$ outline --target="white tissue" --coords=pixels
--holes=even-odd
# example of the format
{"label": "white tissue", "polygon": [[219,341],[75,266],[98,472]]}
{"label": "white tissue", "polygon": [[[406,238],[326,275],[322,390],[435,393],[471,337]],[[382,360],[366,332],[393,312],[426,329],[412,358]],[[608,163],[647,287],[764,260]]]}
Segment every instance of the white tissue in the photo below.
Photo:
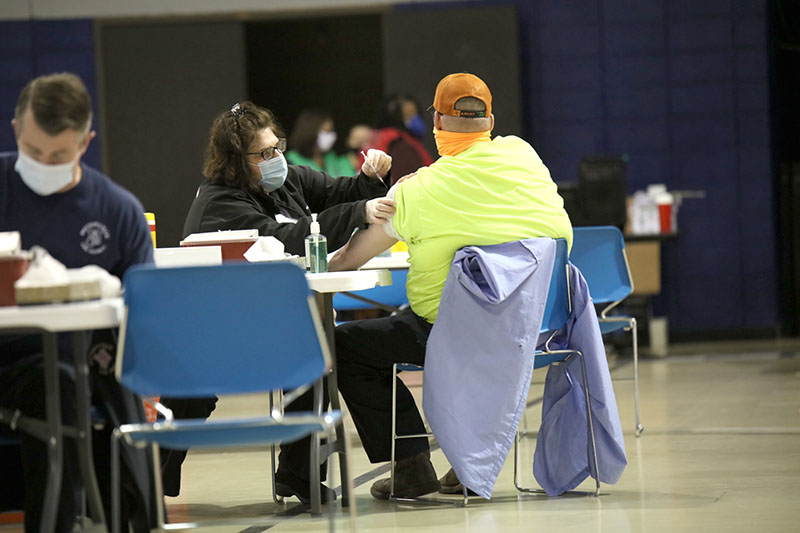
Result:
{"label": "white tissue", "polygon": [[121,283],[119,279],[102,268],[96,265],[88,265],[80,268],[68,269],[67,272],[70,284],[70,300],[76,300],[115,297],[121,295]]}
{"label": "white tissue", "polygon": [[60,262],[51,256],[47,251],[40,247],[35,246],[30,250],[34,253],[34,258],[25,274],[15,282],[15,287],[23,288],[28,287],[63,286],[68,284],[69,280],[66,267]]}
{"label": "white tissue", "polygon": [[287,259],[284,252],[284,244],[273,236],[263,236],[258,238],[248,250],[244,254],[244,258],[250,262],[257,262],[279,260]]}
{"label": "white tissue", "polygon": [[21,252],[21,239],[19,231],[10,231],[8,232],[0,232],[0,257],[18,256]]}

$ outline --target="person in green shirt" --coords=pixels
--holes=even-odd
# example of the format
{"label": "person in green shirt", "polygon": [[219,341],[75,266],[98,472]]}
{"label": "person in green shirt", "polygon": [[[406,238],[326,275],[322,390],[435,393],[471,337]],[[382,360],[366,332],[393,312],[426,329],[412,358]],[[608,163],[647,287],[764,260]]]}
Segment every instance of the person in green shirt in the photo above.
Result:
{"label": "person in green shirt", "polygon": [[318,171],[323,171],[335,177],[352,176],[357,172],[346,155],[337,155],[332,149],[337,139],[332,116],[325,112],[312,109],[305,109],[298,116],[289,138],[289,151],[285,154],[288,164],[306,166]]}
{"label": "person in green shirt", "polygon": [[[329,270],[353,270],[400,239],[408,243],[410,267],[406,283],[410,307],[389,317],[350,322],[337,327],[335,338],[340,391],[348,406],[370,461],[375,462],[390,460],[391,440],[392,364],[403,361],[423,366],[427,340],[438,313],[442,291],[456,250],[466,246],[483,246],[539,237],[564,238],[571,245],[572,227],[550,173],[529,143],[515,136],[490,136],[494,125],[491,93],[483,80],[467,72],[448,75],[439,82],[434,99],[434,134],[440,159],[399,180],[389,192],[397,207],[391,221],[358,232],[329,261]],[[427,439],[402,439],[396,444],[395,496],[412,498],[440,489],[445,492],[461,486],[452,470],[439,482],[431,463]],[[397,388],[397,434],[417,434],[426,432],[420,414],[408,389],[399,381]],[[389,499],[389,478],[375,481],[370,492],[376,499]]]}

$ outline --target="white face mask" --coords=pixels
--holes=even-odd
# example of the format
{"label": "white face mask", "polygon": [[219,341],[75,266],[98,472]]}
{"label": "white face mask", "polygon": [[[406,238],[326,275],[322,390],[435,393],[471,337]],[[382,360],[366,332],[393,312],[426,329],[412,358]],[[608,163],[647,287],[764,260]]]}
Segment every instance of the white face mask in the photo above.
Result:
{"label": "white face mask", "polygon": [[20,175],[24,183],[37,194],[41,196],[48,196],[62,189],[68,185],[73,181],[75,160],[63,164],[47,165],[39,162],[33,159],[21,150],[18,150],[18,158],[14,168]]}
{"label": "white face mask", "polygon": [[333,146],[337,138],[337,135],[335,131],[318,131],[317,144],[322,152],[328,152]]}

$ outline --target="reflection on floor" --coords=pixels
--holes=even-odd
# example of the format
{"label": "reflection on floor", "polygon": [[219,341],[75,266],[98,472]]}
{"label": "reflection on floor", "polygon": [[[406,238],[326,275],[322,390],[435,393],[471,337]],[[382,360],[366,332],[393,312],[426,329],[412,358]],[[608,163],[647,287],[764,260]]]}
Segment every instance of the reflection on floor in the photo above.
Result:
{"label": "reflection on floor", "polygon": [[[373,480],[386,476],[387,465],[369,464],[352,425],[348,428],[354,437],[351,463],[356,481],[357,529],[365,531],[560,531],[668,532],[679,531],[797,531],[800,515],[796,490],[800,474],[800,354],[781,347],[768,352],[735,353],[709,349],[704,355],[673,355],[667,358],[643,360],[640,365],[640,386],[643,434],[638,440],[633,433],[633,383],[622,378],[630,377],[633,369],[629,359],[612,360],[612,374],[625,436],[629,465],[618,484],[603,486],[600,498],[565,496],[555,498],[517,495],[512,482],[512,461],[507,461],[491,501],[472,499],[466,508],[403,505],[374,501],[368,493]],[[269,452],[251,449],[225,453],[191,451],[184,468],[183,491],[179,497],[166,499],[171,520],[233,518],[247,518],[245,525],[209,528],[213,531],[326,531],[326,519],[310,517],[294,499],[282,507],[272,503],[269,481]],[[263,397],[223,398],[214,416],[259,412],[267,403]],[[532,387],[526,417],[529,428],[539,426],[541,385]],[[347,530],[353,525],[337,501],[335,507],[337,528]],[[257,525],[258,518],[280,511],[280,523],[270,526]],[[432,456],[439,475],[449,468],[440,450]],[[532,438],[522,453],[528,460],[527,475],[531,484],[530,463],[534,442]],[[335,472],[330,486],[340,485]]]}

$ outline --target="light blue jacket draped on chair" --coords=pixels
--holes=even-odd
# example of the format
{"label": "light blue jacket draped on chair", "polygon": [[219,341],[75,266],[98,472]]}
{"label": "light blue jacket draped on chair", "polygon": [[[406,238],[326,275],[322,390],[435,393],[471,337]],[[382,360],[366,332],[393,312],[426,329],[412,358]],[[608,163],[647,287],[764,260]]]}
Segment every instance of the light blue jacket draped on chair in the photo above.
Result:
{"label": "light blue jacket draped on chair", "polygon": [[[581,369],[577,358],[572,358],[564,364],[550,366],[546,379],[542,410],[542,422],[537,438],[534,460],[534,477],[548,495],[554,496],[573,489],[589,476],[590,470],[587,455],[588,438],[584,396],[580,376]],[[596,314],[586,282],[578,269],[569,264],[569,278],[572,295],[572,313],[565,328],[550,341],[550,348],[555,350],[567,348],[582,351],[585,358],[601,482],[612,484],[617,482],[627,463],[623,436],[616,402]]]}
{"label": "light blue jacket draped on chair", "polygon": [[484,498],[489,498],[513,442],[526,402],[534,361],[534,354],[542,321],[556,249],[555,241],[548,237],[482,247],[465,247],[457,252],[443,290],[438,317],[427,343],[423,397],[424,411],[438,442],[461,482]]}

